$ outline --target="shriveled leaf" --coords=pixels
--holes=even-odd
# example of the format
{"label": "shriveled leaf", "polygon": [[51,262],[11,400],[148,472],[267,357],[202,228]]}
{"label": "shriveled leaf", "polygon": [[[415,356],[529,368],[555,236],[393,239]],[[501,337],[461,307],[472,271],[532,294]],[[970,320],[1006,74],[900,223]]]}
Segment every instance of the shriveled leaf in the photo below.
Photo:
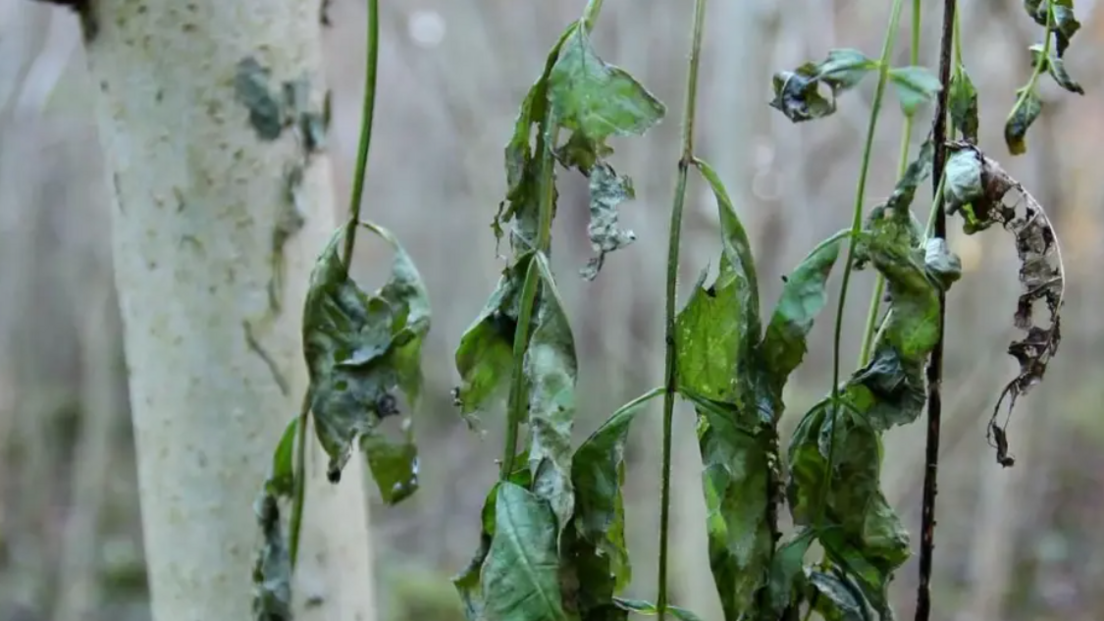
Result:
{"label": "shriveled leaf", "polygon": [[774,432],[771,424],[762,422],[755,412],[740,412],[731,406],[702,407],[698,405],[699,443],[703,464],[703,487],[706,506],[710,564],[726,621],[734,621],[754,613],[761,590],[768,585],[774,542],[771,514],[775,510],[772,487],[777,466],[774,456]]}
{"label": "shriveled leaf", "polygon": [[1082,87],[1079,83],[1072,79],[1065,67],[1064,60],[1060,57],[1053,57],[1047,58],[1043,56],[1044,49],[1043,45],[1036,44],[1029,48],[1032,58],[1032,66],[1036,66],[1040,63],[1044,63],[1044,68],[1059,86],[1068,91],[1077,94],[1084,95],[1084,91]]}
{"label": "shriveled leaf", "polygon": [[1037,92],[1034,87],[1029,85],[1017,90],[1017,102],[1005,123],[1004,134],[1006,145],[1012,155],[1020,155],[1026,152],[1026,135],[1028,130],[1041,113],[1042,103]]}
{"label": "shriveled leaf", "polygon": [[524,370],[529,388],[528,426],[530,431],[529,454],[529,469],[533,476],[533,493],[548,503],[554,511],[559,532],[565,528],[573,513],[574,497],[571,475],[572,446],[571,438],[575,406],[575,389],[577,377],[577,364],[573,336],[565,314],[562,302],[549,267],[543,254],[538,253],[534,258],[542,284],[539,306],[536,312],[536,327],[531,336],[524,363]]}
{"label": "shriveled leaf", "polygon": [[290,420],[273,454],[272,468],[266,483],[266,492],[278,498],[282,496],[287,497],[293,493],[295,476],[293,458],[293,452],[300,419],[296,417]]}
{"label": "shriveled leaf", "polygon": [[943,199],[946,212],[951,216],[961,210],[966,221],[964,229],[968,234],[989,226],[982,223],[974,214],[973,203],[984,200],[984,189],[982,185],[982,164],[978,152],[970,149],[956,149],[951,151],[945,166]]}
{"label": "shriveled leaf", "polygon": [[395,390],[401,389],[411,403],[416,401],[421,384],[420,357],[421,344],[431,325],[428,298],[420,276],[409,256],[389,232],[372,224],[369,228],[395,248],[390,280],[372,295],[365,294],[349,276],[339,254],[338,246],[344,235],[344,226],[335,233],[312,271],[303,317],[303,340],[310,381],[311,408],[315,417],[317,436],[330,458],[327,477],[336,482],[357,438],[375,431],[381,418],[399,414]]}
{"label": "shriveled leaf", "polygon": [[[824,117],[835,112],[837,94],[855,87],[865,75],[878,67],[877,61],[868,58],[859,51],[852,49],[837,49],[830,51],[826,60],[818,64],[807,62],[792,71],[783,71],[775,74],[772,79],[774,95],[770,105],[784,114],[787,118],[796,123]],[[825,98],[818,89],[821,82],[829,87],[830,98]]]}
{"label": "shriveled leaf", "polygon": [[631,424],[651,399],[663,394],[663,389],[655,389],[620,408],[577,449],[572,460],[572,478],[575,488],[575,511],[574,524],[578,537],[574,552],[580,575],[580,610],[584,619],[588,618],[588,611],[603,604],[626,587],[631,579],[631,566],[626,545],[622,489],[625,473],[624,450]]}
{"label": "shriveled leaf", "polygon": [[766,378],[775,406],[774,418],[778,418],[782,412],[782,392],[790,374],[801,362],[807,350],[806,338],[812,328],[815,318],[823,308],[827,300],[826,287],[828,277],[838,257],[842,241],[838,235],[816,246],[787,279],[766,330],[761,346],[761,352]]}
{"label": "shriveled leaf", "polygon": [[560,621],[572,618],[565,612],[561,598],[560,569],[557,546],[558,530],[554,513],[545,501],[522,487],[509,482],[501,482],[498,487],[495,508],[495,529],[487,556],[482,565],[481,581],[484,618],[488,621]]}
{"label": "shriveled leaf", "polygon": [[588,234],[593,250],[597,253],[580,272],[586,280],[593,280],[601,269],[606,254],[620,249],[635,241],[636,236],[633,231],[620,228],[618,207],[621,203],[633,199],[635,195],[631,179],[626,176],[619,176],[613,168],[604,162],[599,162],[590,169],[590,221],[588,225]]}
{"label": "shriveled leaf", "polygon": [[[949,213],[963,212],[968,232],[983,230],[998,223],[1013,236],[1020,263],[1019,278],[1021,290],[1013,318],[1013,326],[1027,334],[1009,345],[1008,351],[1020,365],[1020,372],[1003,390],[990,419],[990,433],[997,436],[998,462],[1011,466],[1005,431],[996,424],[996,415],[1005,397],[1009,397],[1009,412],[1013,408],[1017,398],[1042,381],[1048,364],[1057,351],[1060,340],[1060,313],[1063,303],[1065,274],[1056,233],[1043,208],[1035,198],[994,160],[986,156],[974,146],[955,143],[951,159],[961,159],[963,169],[978,170],[977,188],[982,190],[971,195],[969,212],[962,208],[961,201],[948,205]],[[1048,316],[1046,323],[1040,322],[1034,313],[1041,302]]]}
{"label": "shriveled leaf", "polygon": [[[1046,0],[1023,0],[1024,11],[1039,25],[1045,27],[1051,26],[1056,36],[1056,50],[1059,58],[1063,57],[1065,52],[1069,45],[1072,38],[1080,28],[1081,24],[1075,17],[1073,6],[1073,0],[1054,0],[1050,2]],[[1048,24],[1048,6],[1052,8],[1053,24]]]}
{"label": "shriveled leaf", "polygon": [[827,621],[867,621],[873,618],[861,591],[841,573],[837,571],[830,573],[809,569],[807,577],[809,586],[816,593],[815,608],[823,617]]}
{"label": "shriveled leaf", "polygon": [[949,289],[952,284],[960,279],[962,275],[962,267],[960,258],[951,252],[947,241],[942,238],[932,238],[926,241],[924,262],[926,272],[939,288],[945,291]]}
{"label": "shriveled leaf", "polygon": [[773,556],[770,573],[769,592],[769,614],[767,618],[776,619],[783,619],[785,610],[800,603],[799,583],[803,577],[804,558],[814,539],[812,530],[807,529],[778,547]]}
{"label": "shriveled leaf", "polygon": [[934,99],[941,89],[939,79],[926,68],[917,66],[909,66],[890,69],[887,76],[894,87],[903,112],[907,116],[913,115],[919,106]]}
{"label": "shriveled leaf", "polygon": [[532,253],[521,256],[504,270],[494,291],[478,317],[462,336],[455,354],[455,363],[461,378],[461,384],[455,391],[456,400],[464,417],[486,408],[493,397],[502,396],[511,374],[513,351],[513,343],[519,317],[520,297]]}
{"label": "shriveled leaf", "polygon": [[281,528],[278,502],[276,497],[266,492],[261,494],[253,507],[262,535],[262,543],[256,557],[253,569],[253,585],[252,618],[256,621],[292,621],[291,602],[291,577],[292,571],[289,552]]}
{"label": "shriveled leaf", "polygon": [[948,100],[948,105],[954,127],[960,132],[965,140],[975,144],[978,139],[979,123],[978,100],[978,93],[964,66],[960,64],[954,69],[949,87]]}
{"label": "shriveled leaf", "polygon": [[591,142],[601,144],[610,136],[641,135],[661,120],[665,113],[665,106],[624,70],[606,63],[595,53],[585,29],[574,28],[564,41],[548,79],[549,100],[556,122],[574,132],[579,132]]}

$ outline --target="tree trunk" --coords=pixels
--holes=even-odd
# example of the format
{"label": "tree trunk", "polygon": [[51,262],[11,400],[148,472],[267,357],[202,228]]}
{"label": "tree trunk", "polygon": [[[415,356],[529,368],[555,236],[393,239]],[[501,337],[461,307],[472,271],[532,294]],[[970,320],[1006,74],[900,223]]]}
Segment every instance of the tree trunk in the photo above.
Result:
{"label": "tree trunk", "polygon": [[[318,3],[287,0],[98,0],[86,44],[97,98],[99,125],[117,200],[113,210],[114,266],[122,317],[137,449],[142,517],[154,619],[158,621],[241,620],[250,618],[252,564],[259,537],[252,505],[270,466],[272,451],[288,420],[296,414],[306,383],[300,323],[309,270],[335,225],[330,164],[318,145],[324,94]],[[294,596],[299,619],[370,621],[374,618],[366,504],[360,465],[352,466],[337,487],[325,482],[323,453],[309,437],[308,499]]]}

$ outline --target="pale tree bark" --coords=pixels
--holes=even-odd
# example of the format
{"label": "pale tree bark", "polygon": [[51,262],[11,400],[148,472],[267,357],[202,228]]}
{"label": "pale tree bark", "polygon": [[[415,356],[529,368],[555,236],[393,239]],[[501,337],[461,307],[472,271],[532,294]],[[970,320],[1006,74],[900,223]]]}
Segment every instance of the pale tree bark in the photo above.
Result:
{"label": "pale tree bark", "polygon": [[[271,453],[287,421],[296,413],[307,381],[300,336],[301,310],[310,268],[335,226],[331,169],[324,153],[312,147],[308,121],[321,119],[324,95],[318,0],[101,0],[92,3],[96,28],[85,43],[97,99],[99,125],[117,200],[113,212],[114,264],[124,332],[138,460],[141,507],[154,619],[158,621],[240,620],[250,618],[252,564],[259,537],[252,505],[271,463]],[[298,619],[374,620],[366,505],[361,466],[351,466],[337,487],[325,482],[324,459],[310,434],[307,505],[294,593]]]}

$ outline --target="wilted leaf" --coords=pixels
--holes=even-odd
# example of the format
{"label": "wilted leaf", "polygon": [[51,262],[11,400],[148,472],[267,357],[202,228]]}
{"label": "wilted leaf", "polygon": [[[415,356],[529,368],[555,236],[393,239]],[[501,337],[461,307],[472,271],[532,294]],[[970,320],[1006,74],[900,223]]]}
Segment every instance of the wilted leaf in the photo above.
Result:
{"label": "wilted leaf", "polygon": [[533,477],[533,494],[549,503],[555,514],[559,532],[565,528],[573,513],[574,499],[571,471],[572,448],[571,438],[575,404],[577,365],[573,336],[553,277],[543,254],[538,253],[535,259],[542,286],[535,327],[525,355],[524,370],[529,388],[528,423],[530,432],[529,455],[529,469]]}
{"label": "wilted leaf", "polygon": [[[878,62],[868,58],[856,49],[838,49],[830,51],[826,60],[819,64],[808,62],[792,71],[781,71],[772,77],[774,97],[770,105],[779,110],[794,123],[825,117],[835,112],[837,95],[856,86],[866,74],[878,67]],[[819,91],[820,82],[830,87],[831,99],[826,99]]]}
{"label": "wilted leaf", "polygon": [[[1028,15],[1032,17],[1037,24],[1044,27],[1052,27],[1056,36],[1057,54],[1060,59],[1068,47],[1072,38],[1080,28],[1081,24],[1075,17],[1073,7],[1073,0],[1055,0],[1051,3],[1046,0],[1024,0],[1023,5]],[[1052,7],[1053,24],[1048,24],[1048,6]]]}
{"label": "wilted leaf", "polygon": [[770,573],[769,592],[768,590],[770,609],[767,618],[781,620],[786,609],[799,603],[799,578],[803,578],[804,557],[814,539],[812,530],[806,529],[787,542],[779,546],[773,556]]}
{"label": "wilted leaf", "polygon": [[761,353],[767,383],[770,387],[776,420],[782,413],[782,392],[790,374],[801,362],[807,350],[806,338],[812,328],[814,319],[823,308],[827,300],[826,289],[827,279],[838,256],[843,240],[838,236],[834,236],[817,246],[802,262],[786,280],[784,287],[767,328],[761,346]]}
{"label": "wilted leaf", "polygon": [[1070,77],[1064,65],[1064,60],[1060,57],[1043,58],[1044,46],[1036,44],[1029,48],[1032,58],[1032,66],[1037,66],[1040,62],[1044,63],[1044,68],[1060,87],[1068,91],[1077,94],[1084,95],[1084,91],[1081,85]]}
{"label": "wilted leaf", "polygon": [[590,220],[588,226],[588,234],[593,250],[598,254],[580,271],[586,280],[593,280],[601,269],[606,254],[622,248],[635,241],[636,235],[630,230],[621,229],[618,224],[619,218],[618,205],[635,197],[631,179],[626,176],[619,176],[613,168],[604,162],[599,162],[590,169]]}
{"label": "wilted leaf", "polygon": [[[1009,396],[1009,412],[1014,406],[1016,399],[1042,380],[1050,359],[1056,354],[1060,339],[1060,314],[1064,293],[1064,271],[1057,236],[1042,206],[995,161],[970,145],[954,144],[951,159],[961,161],[960,167],[971,174],[978,173],[976,184],[971,180],[971,193],[947,205],[949,213],[964,212],[968,232],[986,229],[993,224],[999,224],[1013,235],[1020,263],[1019,277],[1021,290],[1012,324],[1027,334],[1011,343],[1007,351],[1020,363],[1020,373],[1003,389],[990,421],[990,432],[998,435],[998,461],[1010,466],[1004,429],[998,428],[995,418],[1004,398]],[[1045,306],[1049,321],[1045,326],[1036,321],[1035,307],[1040,301]],[[968,213],[961,203],[968,199],[970,203]]]}
{"label": "wilted leaf", "polygon": [[262,543],[255,560],[253,571],[253,589],[252,612],[254,621],[291,621],[291,577],[292,571],[289,553],[281,528],[277,497],[265,492],[257,500],[254,507],[255,514],[262,534]]}
{"label": "wilted leaf", "polygon": [[902,110],[907,116],[911,116],[921,104],[931,101],[941,89],[939,78],[925,68],[917,66],[909,66],[890,69],[888,73],[888,78],[895,88]]}
{"label": "wilted leaf", "polygon": [[564,610],[561,596],[556,517],[546,502],[527,490],[510,482],[500,482],[495,507],[495,529],[487,556],[483,563],[481,576],[483,612],[487,621],[562,621],[570,618]]}
{"label": "wilted leaf", "polygon": [[964,139],[972,143],[976,143],[978,139],[979,122],[978,103],[978,93],[964,66],[960,64],[954,69],[949,87],[948,100],[948,105],[954,127],[962,134]]}
{"label": "wilted leaf", "polygon": [[409,256],[389,232],[374,225],[367,226],[395,248],[390,279],[383,287],[370,296],[361,291],[349,275],[339,255],[338,246],[344,235],[344,226],[335,233],[312,271],[303,317],[303,340],[310,381],[311,408],[315,416],[317,436],[330,458],[328,473],[330,480],[336,482],[357,438],[375,432],[380,419],[399,413],[394,390],[401,389],[413,405],[421,386],[420,356],[421,344],[431,325],[428,298],[420,276]]}
{"label": "wilted leaf", "polygon": [[817,595],[814,606],[826,621],[867,621],[873,618],[860,589],[839,572],[826,573],[816,570],[809,570],[807,578],[808,583]]}
{"label": "wilted leaf", "polygon": [[294,417],[289,422],[273,454],[272,468],[266,483],[266,489],[267,493],[278,498],[282,496],[289,496],[293,493],[295,478],[293,454],[299,421],[298,417]]}
{"label": "wilted leaf", "polygon": [[949,290],[950,286],[962,277],[962,267],[960,258],[951,252],[946,239],[933,237],[927,240],[925,248],[925,256],[924,260],[926,272],[936,285],[944,291]]}
{"label": "wilted leaf", "polygon": [[500,389],[507,385],[511,373],[513,354],[513,344],[519,316],[520,296],[532,253],[519,256],[514,263],[505,269],[494,291],[478,317],[462,336],[455,354],[455,363],[461,378],[461,386],[456,389],[456,398],[464,416],[485,408],[493,396],[504,394]]}
{"label": "wilted leaf", "polygon": [[1017,90],[1017,102],[1005,123],[1004,135],[1007,146],[1012,155],[1019,155],[1026,152],[1026,135],[1028,130],[1041,113],[1042,103],[1034,87],[1030,85]]}

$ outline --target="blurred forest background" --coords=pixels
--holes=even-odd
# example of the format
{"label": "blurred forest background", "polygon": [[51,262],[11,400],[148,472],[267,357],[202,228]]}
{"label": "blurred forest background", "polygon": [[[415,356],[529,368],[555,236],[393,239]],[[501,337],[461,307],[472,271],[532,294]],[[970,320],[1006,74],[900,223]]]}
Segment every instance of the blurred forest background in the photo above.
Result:
{"label": "blurred forest background", "polygon": [[[0,620],[148,620],[134,458],[118,315],[111,277],[108,200],[78,23],[71,13],[24,0],[0,0]],[[999,231],[966,239],[952,223],[952,242],[968,274],[950,293],[934,617],[951,621],[1100,620],[1104,612],[1104,421],[1099,416],[1104,390],[1104,317],[1091,310],[1104,300],[1102,229],[1104,222],[1104,64],[1096,64],[1104,37],[1104,18],[1091,1],[1077,2],[1083,27],[1066,65],[1088,94],[1076,98],[1043,79],[1044,114],[1029,133],[1029,154],[1010,158],[1001,138],[1004,118],[1030,72],[1028,49],[1040,32],[1014,0],[961,2],[965,62],[981,94],[981,145],[1039,198],[1055,222],[1068,271],[1063,344],[1045,383],[1020,402],[1009,431],[1016,467],[1001,470],[985,440],[985,424],[999,391],[1017,368],[1006,352],[1018,285],[1011,238]],[[410,0],[384,3],[378,103],[365,206],[366,216],[396,231],[426,277],[435,314],[425,356],[429,395],[418,415],[424,488],[395,509],[374,500],[371,513],[381,621],[460,621],[459,604],[448,577],[466,564],[476,546],[482,494],[493,479],[501,424],[496,412],[483,415],[487,437],[472,434],[451,405],[452,351],[491,291],[501,269],[489,223],[505,190],[502,151],[519,104],[562,28],[582,10],[584,0]],[[796,127],[768,107],[771,73],[822,57],[833,47],[856,47],[876,57],[891,3],[868,0],[717,0],[710,4],[699,106],[698,151],[726,181],[757,253],[764,304],[774,302],[783,275],[821,239],[848,224],[874,79],[842,98],[837,116]],[[565,173],[554,237],[554,260],[574,328],[581,362],[579,441],[617,406],[661,382],[663,283],[667,225],[676,161],[691,2],[610,0],[594,37],[604,59],[627,68],[670,107],[667,120],[643,139],[622,145],[615,164],[635,179],[638,199],[624,207],[621,219],[638,234],[637,243],[612,255],[595,283],[574,276],[589,256],[586,186],[578,175]],[[711,619],[720,618],[706,554],[697,451],[689,409],[676,420],[673,601]],[[333,0],[325,36],[335,115],[330,140],[339,197],[348,195],[359,121],[366,15],[362,0]],[[631,438],[627,503],[635,577],[632,595],[653,596],[658,525],[659,410]],[[884,485],[918,541],[924,429],[919,423],[889,433],[885,448]],[[682,280],[684,292],[713,256],[716,209],[706,187],[694,180],[687,209]],[[791,382],[785,426],[830,388],[831,331],[828,310],[813,333],[806,363]],[[881,200],[893,187],[903,118],[891,98],[880,123],[867,206]],[[845,364],[855,360],[873,278],[861,272],[848,313]],[[922,63],[933,67],[941,3],[924,1]],[[378,283],[389,261],[386,247],[364,244],[354,270]],[[899,574],[893,588],[898,614],[912,616],[916,557]],[[907,10],[894,64],[907,64]],[[931,108],[918,116],[913,144],[924,140]],[[224,511],[251,511],[252,497]],[[930,203],[930,190],[919,193],[916,206]]]}

